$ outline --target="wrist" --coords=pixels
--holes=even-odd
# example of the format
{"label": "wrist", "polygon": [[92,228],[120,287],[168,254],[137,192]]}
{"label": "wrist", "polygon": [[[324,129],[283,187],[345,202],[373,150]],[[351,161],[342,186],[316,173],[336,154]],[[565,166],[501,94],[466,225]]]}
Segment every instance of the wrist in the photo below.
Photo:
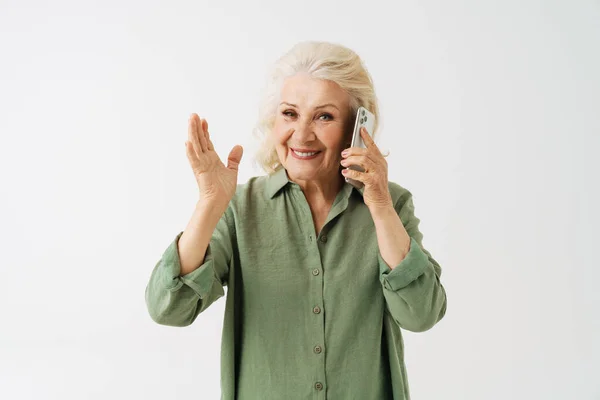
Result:
{"label": "wrist", "polygon": [[390,203],[386,205],[375,206],[369,207],[370,213],[374,220],[381,219],[386,219],[391,217],[398,216],[397,215],[396,211],[391,203]]}
{"label": "wrist", "polygon": [[226,210],[228,206],[228,203],[214,201],[198,200],[195,207],[196,210],[205,214],[209,214],[214,215],[220,217]]}

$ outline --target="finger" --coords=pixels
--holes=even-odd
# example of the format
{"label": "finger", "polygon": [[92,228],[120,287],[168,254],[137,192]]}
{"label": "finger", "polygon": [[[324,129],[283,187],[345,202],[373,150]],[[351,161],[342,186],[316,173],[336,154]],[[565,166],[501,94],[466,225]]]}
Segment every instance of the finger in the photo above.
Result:
{"label": "finger", "polygon": [[364,143],[366,144],[367,148],[371,148],[372,147],[377,148],[377,147],[372,138],[365,127],[363,127],[360,129],[360,133]]}
{"label": "finger", "polygon": [[242,146],[236,145],[231,151],[228,157],[228,161],[227,166],[228,169],[236,170],[237,172],[243,154],[243,150]]}
{"label": "finger", "polygon": [[360,147],[349,147],[342,152],[342,157],[346,158],[350,156],[361,155],[366,155],[368,151],[367,149]]}
{"label": "finger", "polygon": [[202,152],[206,152],[208,149],[207,141],[203,127],[204,120],[198,120],[196,124],[196,133],[200,144],[201,150]]}
{"label": "finger", "polygon": [[343,169],[342,168],[342,173],[345,177],[353,179],[361,182],[364,184],[368,178],[366,177],[368,177],[366,173],[347,168]]}
{"label": "finger", "polygon": [[342,154],[342,159],[347,159],[350,157],[364,157],[369,160],[373,165],[377,165],[381,163],[382,156],[378,153],[373,151],[373,148],[367,149],[359,147],[352,147],[345,150]]}
{"label": "finger", "polygon": [[368,150],[370,150],[375,153],[378,157],[383,155],[382,154],[378,147],[375,143],[373,139],[369,134],[366,128],[362,127],[360,132],[363,139],[363,141],[366,145]]}
{"label": "finger", "polygon": [[351,156],[346,158],[341,161],[341,165],[345,167],[354,166],[360,166],[363,170],[367,170],[372,171],[374,168],[374,164],[372,160],[365,156]]}
{"label": "finger", "polygon": [[210,134],[208,130],[208,123],[205,119],[204,122],[204,129],[206,133],[207,146],[208,150],[213,151],[214,151],[214,146],[210,138]]}
{"label": "finger", "polygon": [[197,114],[192,114],[189,121],[188,129],[188,133],[189,141],[192,145],[192,149],[196,152],[196,156],[202,153],[201,148],[196,132],[197,128],[196,127],[198,117]]}
{"label": "finger", "polygon": [[193,170],[196,170],[199,166],[200,162],[191,142],[186,140],[185,144],[186,150],[186,155],[188,159]]}
{"label": "finger", "polygon": [[210,138],[208,131],[206,136],[207,140],[207,147],[209,151],[214,151],[214,146]]}

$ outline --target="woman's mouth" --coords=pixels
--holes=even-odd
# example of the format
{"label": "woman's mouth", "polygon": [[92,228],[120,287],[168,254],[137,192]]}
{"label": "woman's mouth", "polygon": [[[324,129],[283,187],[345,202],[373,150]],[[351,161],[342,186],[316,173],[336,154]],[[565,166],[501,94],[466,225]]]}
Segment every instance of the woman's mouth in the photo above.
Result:
{"label": "woman's mouth", "polygon": [[322,151],[313,151],[306,149],[290,149],[291,154],[294,158],[304,160],[308,160],[316,158],[321,152]]}

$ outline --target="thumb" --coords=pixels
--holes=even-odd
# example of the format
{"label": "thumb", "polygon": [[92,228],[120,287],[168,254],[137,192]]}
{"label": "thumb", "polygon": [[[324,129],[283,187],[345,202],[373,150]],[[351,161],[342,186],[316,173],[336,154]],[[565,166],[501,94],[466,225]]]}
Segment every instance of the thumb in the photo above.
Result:
{"label": "thumb", "polygon": [[238,169],[239,164],[241,161],[242,156],[243,152],[243,147],[239,145],[235,145],[229,154],[228,159],[227,168],[230,169],[237,171]]}

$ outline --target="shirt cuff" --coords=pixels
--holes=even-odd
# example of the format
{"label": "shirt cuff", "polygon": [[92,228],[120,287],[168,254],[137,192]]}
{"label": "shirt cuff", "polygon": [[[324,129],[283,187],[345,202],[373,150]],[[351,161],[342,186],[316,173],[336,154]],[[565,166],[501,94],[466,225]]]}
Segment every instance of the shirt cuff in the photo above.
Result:
{"label": "shirt cuff", "polygon": [[213,258],[210,243],[207,249],[204,261],[197,269],[185,275],[180,276],[181,269],[180,258],[178,250],[178,242],[183,232],[180,232],[168,247],[163,254],[162,259],[164,270],[164,283],[166,288],[171,291],[178,291],[184,284],[190,287],[200,298],[204,298],[209,292],[213,284],[215,278],[215,274],[213,266]]}
{"label": "shirt cuff", "polygon": [[404,259],[392,270],[383,259],[378,250],[378,257],[381,275],[381,281],[385,289],[393,291],[399,290],[407,286],[424,273],[430,261],[428,257],[423,251],[415,239],[411,237],[410,246],[409,251]]}

